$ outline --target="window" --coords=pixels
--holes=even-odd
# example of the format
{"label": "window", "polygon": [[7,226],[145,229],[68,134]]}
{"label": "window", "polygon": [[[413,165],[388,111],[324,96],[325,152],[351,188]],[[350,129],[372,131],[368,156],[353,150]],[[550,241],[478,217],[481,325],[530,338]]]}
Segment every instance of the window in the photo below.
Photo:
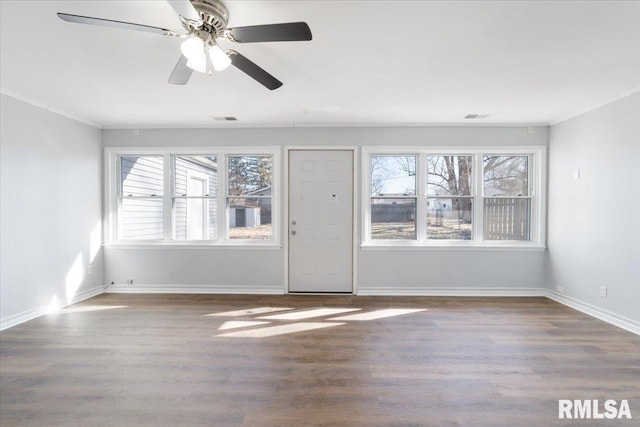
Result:
{"label": "window", "polygon": [[110,165],[116,165],[107,169],[109,209],[108,221],[109,227],[108,238],[109,242],[220,244],[218,243],[269,244],[277,243],[278,237],[273,225],[278,213],[274,201],[277,194],[273,191],[279,150],[272,147],[268,148],[233,150],[218,147],[208,152],[189,150],[177,152],[167,149],[149,154],[109,148]]}
{"label": "window", "polygon": [[124,240],[157,240],[163,238],[163,195],[164,187],[163,156],[122,156],[119,161],[118,224],[118,238]]}
{"label": "window", "polygon": [[427,239],[471,240],[473,231],[472,156],[464,155],[438,155],[436,156],[427,156]]}
{"label": "window", "polygon": [[228,181],[227,206],[229,214],[228,233],[230,239],[268,239],[272,238],[271,197],[272,171],[272,161],[271,156],[228,156]]}
{"label": "window", "polygon": [[484,240],[521,240],[528,241],[530,236],[531,199],[529,185],[529,156],[521,155],[483,155],[484,235]]}
{"label": "window", "polygon": [[[451,245],[474,246],[544,246],[544,199],[541,195],[543,188],[545,147],[481,148],[417,149],[395,152],[391,149],[364,147],[363,152],[364,183],[368,190],[363,197],[363,245],[401,245],[434,246]],[[416,154],[404,154],[412,151]]]}
{"label": "window", "polygon": [[416,195],[416,155],[380,156],[371,156],[371,201],[370,205],[371,217],[371,239],[415,239],[416,235],[415,221],[417,200]]}
{"label": "window", "polygon": [[173,208],[174,220],[173,227],[175,240],[215,240],[217,236],[217,202],[216,204],[218,164],[216,155],[201,155],[199,156],[173,156]]}

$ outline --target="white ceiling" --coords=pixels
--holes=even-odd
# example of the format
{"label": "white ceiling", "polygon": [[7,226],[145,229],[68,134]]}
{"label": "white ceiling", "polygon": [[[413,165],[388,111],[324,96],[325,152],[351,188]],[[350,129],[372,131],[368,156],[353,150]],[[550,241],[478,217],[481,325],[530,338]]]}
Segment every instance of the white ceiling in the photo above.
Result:
{"label": "white ceiling", "polygon": [[[1,1],[1,91],[104,128],[186,127],[423,125],[438,124],[550,124],[640,90],[640,2],[634,1],[332,1],[293,0],[283,1],[225,1],[230,14],[229,27],[306,20],[313,33],[313,41],[241,44],[221,43],[226,48],[233,47],[284,82],[283,87],[270,92],[234,67],[209,77],[195,72],[187,86],[172,86],[166,82],[180,54],[180,40],[146,33],[67,23],[56,17],[56,11],[182,30],[176,14],[165,0],[141,1]],[[488,119],[464,120],[469,113],[491,114]],[[216,122],[213,116],[236,116],[239,122]]]}

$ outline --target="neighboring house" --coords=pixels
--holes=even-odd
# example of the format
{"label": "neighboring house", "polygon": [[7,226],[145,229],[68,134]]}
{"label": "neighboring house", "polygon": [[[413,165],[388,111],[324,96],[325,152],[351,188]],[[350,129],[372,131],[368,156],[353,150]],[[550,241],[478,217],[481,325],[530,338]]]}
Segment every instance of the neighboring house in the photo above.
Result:
{"label": "neighboring house", "polygon": [[251,192],[241,198],[231,201],[229,207],[229,223],[230,227],[255,227],[266,224],[271,224],[271,195],[272,191],[270,186]]}
{"label": "neighboring house", "polygon": [[229,227],[256,227],[261,225],[261,208],[256,206],[244,205],[236,205],[238,204],[229,206]]}
{"label": "neighboring house", "polygon": [[[119,239],[154,240],[163,238],[163,161],[161,156],[122,156],[121,161],[121,199],[122,207],[118,233]],[[188,239],[193,240],[207,239],[216,236],[217,205],[215,201],[217,185],[217,163],[214,159],[204,156],[176,156],[174,166],[174,193],[172,198],[175,218],[174,229],[174,238],[180,240]]]}

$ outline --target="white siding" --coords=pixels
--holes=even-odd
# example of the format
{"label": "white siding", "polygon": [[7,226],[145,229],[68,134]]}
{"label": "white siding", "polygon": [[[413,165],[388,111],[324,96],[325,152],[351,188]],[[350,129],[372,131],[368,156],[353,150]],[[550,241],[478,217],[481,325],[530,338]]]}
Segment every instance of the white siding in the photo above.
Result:
{"label": "white siding", "polygon": [[[217,169],[213,169],[187,160],[181,157],[176,157],[174,170],[175,176],[175,196],[179,197],[187,195],[187,179],[188,171],[194,171],[199,172],[207,176],[208,180],[210,200],[208,204],[209,216],[209,238],[212,239],[216,238],[217,230],[216,224],[217,212],[217,204],[215,198],[217,198],[218,184]],[[187,239],[187,203],[186,199],[178,199],[175,200],[174,210],[175,218],[175,239]]]}
{"label": "white siding", "polygon": [[123,156],[120,160],[121,200],[120,213],[118,227],[119,238],[123,240],[151,240],[163,238],[163,160],[162,156]]}

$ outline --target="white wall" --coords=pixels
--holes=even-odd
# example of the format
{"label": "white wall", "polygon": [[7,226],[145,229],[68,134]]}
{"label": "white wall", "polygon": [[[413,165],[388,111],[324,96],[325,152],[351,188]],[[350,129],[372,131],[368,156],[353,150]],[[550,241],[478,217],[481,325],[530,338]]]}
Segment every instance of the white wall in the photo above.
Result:
{"label": "white wall", "polygon": [[[550,132],[548,230],[548,286],[552,291],[565,290],[557,294],[587,307],[591,307],[620,318],[634,321],[640,331],[640,191],[637,187],[640,183],[640,94],[635,94],[576,118],[552,126]],[[600,286],[606,286],[608,291],[607,299],[599,297]]]}
{"label": "white wall", "polygon": [[[358,294],[384,294],[401,293],[410,294],[433,293],[486,292],[488,288],[497,288],[498,293],[512,292],[516,294],[526,293],[531,288],[544,289],[544,269],[545,255],[544,251],[464,250],[437,250],[432,248],[411,251],[359,249],[357,253]],[[103,143],[105,147],[203,146],[255,146],[259,145],[294,146],[356,146],[369,145],[436,146],[477,145],[548,145],[548,127],[533,127],[530,134],[524,127],[424,127],[420,128],[327,128],[221,129],[140,129],[137,136],[133,130],[103,130]],[[138,248],[107,246],[105,250],[105,283],[114,282],[117,290],[213,291],[228,292],[283,292],[285,276],[284,267],[285,249],[242,250],[221,248],[188,250],[173,248]],[[134,280],[134,286],[120,286],[129,279]],[[359,212],[360,197],[356,201]]]}
{"label": "white wall", "polygon": [[[100,228],[102,179],[100,130],[3,95],[1,99],[0,145],[1,195],[0,230],[0,329],[5,328],[37,316],[53,305],[64,306],[71,302],[102,292],[103,265]],[[89,262],[92,268],[92,274],[86,275]]]}

